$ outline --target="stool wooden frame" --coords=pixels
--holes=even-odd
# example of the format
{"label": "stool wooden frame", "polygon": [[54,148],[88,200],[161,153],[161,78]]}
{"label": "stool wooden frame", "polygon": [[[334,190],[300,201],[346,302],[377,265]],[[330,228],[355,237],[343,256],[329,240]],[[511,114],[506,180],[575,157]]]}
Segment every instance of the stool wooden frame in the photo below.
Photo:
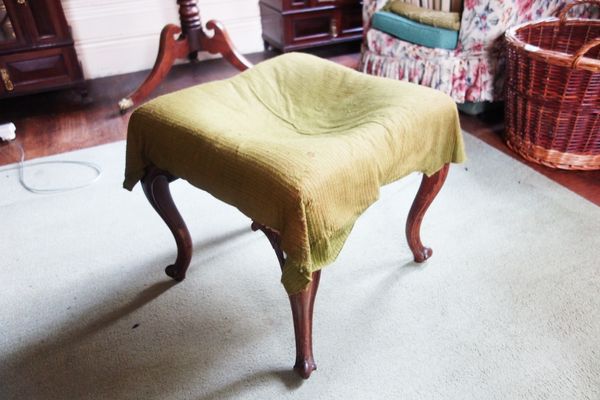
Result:
{"label": "stool wooden frame", "polygon": [[[142,182],[144,192],[148,200],[170,229],[175,239],[177,246],[177,255],[175,263],[166,267],[166,274],[179,282],[184,279],[192,257],[192,239],[184,221],[177,209],[170,194],[169,183],[178,178],[167,172],[151,165],[147,170]],[[313,371],[317,368],[313,355],[312,346],[312,327],[314,303],[320,279],[321,271],[317,271],[312,274],[312,281],[304,291],[289,296],[292,312],[296,346],[296,357],[294,368],[302,378],[308,379]],[[449,164],[445,164],[438,172],[429,177],[424,175],[408,216],[405,230],[409,246],[416,262],[420,263],[432,256],[431,248],[423,246],[420,237],[420,226],[426,211],[442,187],[448,172]],[[261,230],[266,236],[274,249],[280,265],[282,269],[285,261],[285,255],[281,248],[281,239],[279,233],[275,230],[258,222],[254,221],[251,226],[254,231]]]}
{"label": "stool wooden frame", "polygon": [[[211,38],[203,32],[196,0],[177,0],[181,22],[181,28],[175,25],[167,25],[162,30],[158,57],[151,73],[138,89],[129,96],[118,103],[123,112],[146,98],[166,76],[175,60],[188,57],[195,58],[198,51],[204,50],[220,54],[242,72],[252,66],[235,48],[222,24],[212,20],[207,23],[206,28],[215,32]],[[177,281],[184,280],[192,255],[192,239],[183,219],[177,209],[170,193],[169,184],[178,178],[167,171],[151,166],[147,170],[142,180],[142,187],[148,200],[170,229],[175,239],[177,247],[177,256],[174,264],[167,266],[165,270],[166,274]],[[294,368],[302,378],[307,379],[317,367],[313,357],[312,344],[312,326],[314,303],[320,279],[321,271],[317,271],[312,274],[312,281],[303,292],[289,296],[292,312],[296,346],[296,359]],[[439,171],[430,177],[424,176],[409,213],[406,225],[406,236],[415,261],[420,263],[432,256],[432,250],[422,244],[420,237],[420,226],[425,213],[441,188],[447,176],[449,165],[445,164]],[[281,248],[281,238],[277,231],[254,220],[251,227],[254,231],[261,230],[269,240],[276,254],[281,268],[285,262],[285,255]]]}

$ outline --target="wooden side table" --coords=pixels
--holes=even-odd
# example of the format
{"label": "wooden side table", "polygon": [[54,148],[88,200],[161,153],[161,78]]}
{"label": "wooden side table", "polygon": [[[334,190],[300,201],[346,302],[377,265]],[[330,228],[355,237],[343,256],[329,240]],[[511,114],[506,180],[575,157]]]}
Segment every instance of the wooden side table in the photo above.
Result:
{"label": "wooden side table", "polygon": [[159,52],[154,67],[144,82],[130,95],[120,100],[118,104],[121,112],[125,112],[146,98],[160,83],[165,77],[177,59],[195,59],[199,51],[207,51],[214,54],[219,53],[239,70],[243,70],[249,68],[251,64],[234,46],[224,27],[219,21],[211,20],[206,25],[206,29],[215,32],[211,37],[207,36],[203,29],[196,0],[178,0],[181,27],[172,24],[166,25],[162,30],[160,38]]}
{"label": "wooden side table", "polygon": [[358,40],[362,40],[362,0],[259,0],[262,29],[262,37],[266,48],[271,47],[285,52],[338,43]]}

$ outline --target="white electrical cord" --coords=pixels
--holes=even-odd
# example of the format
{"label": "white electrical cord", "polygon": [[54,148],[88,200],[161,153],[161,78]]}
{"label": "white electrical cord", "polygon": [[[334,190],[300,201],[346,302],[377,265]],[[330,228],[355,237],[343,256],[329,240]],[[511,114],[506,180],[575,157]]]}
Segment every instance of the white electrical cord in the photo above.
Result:
{"label": "white electrical cord", "polygon": [[[54,160],[46,161],[30,162],[25,166],[25,152],[20,143],[15,142],[15,145],[20,149],[20,159],[17,166],[8,168],[0,169],[0,173],[11,170],[18,169],[19,175],[19,180],[22,186],[27,190],[33,193],[40,194],[49,194],[60,193],[83,188],[91,185],[98,181],[102,174],[102,168],[98,165],[90,162],[84,161]],[[27,184],[25,180],[25,175],[24,173],[25,167],[29,167],[39,165],[47,165],[49,164],[73,164],[88,167],[96,171],[96,176],[91,180],[82,184],[70,186],[51,188],[44,188],[42,189],[33,187]]]}

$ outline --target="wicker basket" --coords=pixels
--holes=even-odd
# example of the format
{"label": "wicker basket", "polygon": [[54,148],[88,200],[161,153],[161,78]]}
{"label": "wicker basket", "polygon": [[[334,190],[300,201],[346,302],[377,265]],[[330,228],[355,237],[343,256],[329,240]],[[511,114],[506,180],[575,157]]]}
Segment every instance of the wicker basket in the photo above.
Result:
{"label": "wicker basket", "polygon": [[573,6],[585,3],[600,5],[600,0],[580,0],[566,6],[557,17],[527,23],[511,28],[506,34],[508,50],[505,116],[507,145],[526,159],[555,168],[574,170],[585,170],[600,169],[600,20],[567,19],[567,14]]}

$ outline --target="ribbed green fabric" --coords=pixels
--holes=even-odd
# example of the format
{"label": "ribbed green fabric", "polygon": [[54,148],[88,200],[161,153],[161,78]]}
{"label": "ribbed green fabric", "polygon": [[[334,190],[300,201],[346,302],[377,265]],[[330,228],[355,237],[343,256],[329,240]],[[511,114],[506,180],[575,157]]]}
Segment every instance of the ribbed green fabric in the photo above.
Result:
{"label": "ribbed green fabric", "polygon": [[230,79],[201,85],[159,97],[136,110],[131,117],[128,130],[126,167],[124,187],[130,190],[143,177],[145,168],[151,164],[168,171],[236,207],[247,216],[280,232],[282,241],[281,246],[287,257],[282,276],[282,283],[289,294],[301,291],[310,281],[312,273],[335,260],[356,220],[366,208],[378,199],[380,187],[417,170],[432,175],[448,162],[462,162],[465,157],[456,106],[450,98],[438,91],[408,83],[366,75],[311,55],[290,53],[264,62]]}

